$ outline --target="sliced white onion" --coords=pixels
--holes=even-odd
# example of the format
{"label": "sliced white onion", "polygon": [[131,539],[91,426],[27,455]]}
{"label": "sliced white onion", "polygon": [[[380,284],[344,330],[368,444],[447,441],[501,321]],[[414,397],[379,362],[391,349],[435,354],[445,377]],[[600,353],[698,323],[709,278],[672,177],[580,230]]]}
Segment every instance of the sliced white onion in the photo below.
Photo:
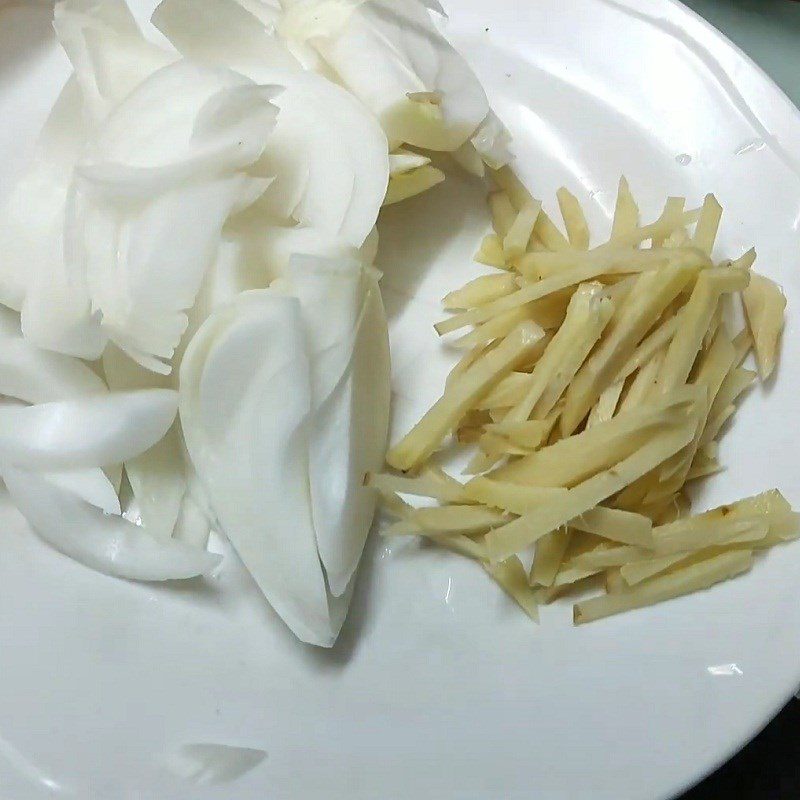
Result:
{"label": "sliced white onion", "polygon": [[88,130],[83,119],[81,91],[74,76],[65,85],[42,131],[33,160],[10,193],[0,210],[0,303],[20,311],[30,284],[64,279],[63,246],[66,202],[74,164],[84,143]]}
{"label": "sliced white onion", "polygon": [[268,756],[264,750],[227,745],[208,743],[184,744],[168,754],[164,761],[166,768],[179,778],[199,786],[209,786],[232,782],[258,766]]}
{"label": "sliced white onion", "polygon": [[309,0],[283,0],[282,4],[284,12],[278,23],[281,34],[294,43],[310,41],[322,37],[328,38],[339,34],[354,12],[365,0]]}
{"label": "sliced white onion", "polygon": [[320,556],[325,567],[331,593],[336,597],[344,593],[358,564],[374,516],[375,494],[363,486],[364,474],[382,467],[388,430],[390,391],[390,368],[387,324],[375,273],[353,260],[329,260],[298,256],[291,261],[287,278],[295,294],[299,297],[309,348],[312,381],[313,423],[309,454],[309,472],[314,522]]}
{"label": "sliced white onion", "polygon": [[94,570],[117,577],[145,581],[158,581],[186,579],[209,573],[219,564],[221,557],[173,540],[159,541],[137,526],[118,516],[109,515],[75,495],[56,486],[41,475],[5,465],[0,470],[14,503],[40,537],[55,549]]}
{"label": "sliced white onion", "polygon": [[123,462],[145,451],[162,438],[174,420],[177,409],[177,393],[171,390],[156,389],[130,392],[112,393],[24,407],[0,407],[0,460],[28,469],[54,470],[101,466]]}
{"label": "sliced white onion", "polygon": [[117,491],[101,468],[88,468],[42,473],[42,477],[48,482],[62,490],[98,508],[107,514],[121,514],[120,502]]}
{"label": "sliced white onion", "polygon": [[60,43],[71,61],[81,90],[88,115],[94,122],[103,119],[112,108],[153,72],[174,60],[174,56],[145,39],[124,0],[60,0],[55,6],[53,24]]}
{"label": "sliced white onion", "polygon": [[485,163],[480,155],[470,140],[461,145],[457,150],[453,151],[452,155],[454,159],[466,172],[479,178],[485,177]]}
{"label": "sliced white onion", "polygon": [[118,496],[122,487],[123,468],[123,464],[115,464],[113,465],[107,465],[102,468],[104,473],[107,477],[114,489]]}
{"label": "sliced white onion", "polygon": [[[104,245],[85,252],[86,281],[95,307],[102,315],[102,330],[122,349],[143,366],[158,372],[170,372],[165,362],[170,359],[187,326],[186,310],[193,305],[206,269],[214,261],[223,224],[236,200],[241,184],[239,176],[226,179],[187,185],[156,197],[136,214],[119,213],[117,227],[109,232]],[[98,229],[92,227],[98,211],[103,214],[107,209],[90,206],[85,209],[82,228],[84,240],[97,246]],[[113,261],[103,255],[109,251],[116,253]]]}
{"label": "sliced white onion", "polygon": [[[255,48],[248,48],[246,58],[234,37],[224,30],[218,35],[213,15],[195,14],[189,31],[177,22],[180,3],[170,1],[160,7],[156,19],[162,30],[185,56],[203,59],[241,71],[257,83],[281,85],[285,90],[273,100],[279,110],[277,124],[252,175],[276,178],[253,210],[260,220],[266,216],[277,223],[293,219],[305,226],[317,229],[327,236],[338,236],[351,246],[359,248],[375,223],[388,180],[388,158],[386,138],[377,122],[351,94],[324,78],[298,68],[277,68],[269,46],[260,59]],[[248,25],[248,41],[257,35],[251,21]]]}
{"label": "sliced white onion", "polygon": [[173,536],[177,539],[189,545],[203,549],[207,548],[211,527],[206,514],[190,492],[185,492]]}
{"label": "sliced white onion", "polygon": [[311,393],[308,362],[298,300],[267,290],[246,293],[211,315],[192,340],[184,356],[180,372],[180,418],[189,454],[209,497],[222,528],[271,605],[301,640],[326,647],[333,643],[324,577],[317,552],[308,482],[308,446]]}
{"label": "sliced white onion", "polygon": [[238,3],[265,25],[272,27],[276,25],[280,15],[280,6],[277,0],[237,0]]}
{"label": "sliced white onion", "polygon": [[48,280],[43,278],[29,286],[21,311],[22,333],[31,344],[43,349],[83,359],[94,360],[100,357],[108,340],[108,333],[102,328],[99,314],[92,311],[92,304],[86,288],[79,286],[71,286],[56,279]]}
{"label": "sliced white onion", "polygon": [[[416,0],[370,0],[357,6],[337,31],[326,37],[314,32],[313,44],[341,80],[380,120],[392,146],[405,143],[431,150],[454,151],[474,133],[489,110],[486,96],[478,80],[463,58],[436,29],[424,4]],[[308,8],[325,4],[326,0],[302,4]],[[435,104],[421,98],[436,98]]]}
{"label": "sliced white onion", "polygon": [[154,73],[120,104],[99,128],[78,165],[68,205],[67,252],[69,279],[74,286],[85,286],[104,333],[141,365],[156,372],[169,373],[169,361],[187,326],[186,312],[194,303],[204,275],[215,259],[223,224],[232,210],[253,202],[256,193],[268,185],[265,180],[253,180],[239,171],[260,156],[274,124],[277,110],[269,101],[277,90],[259,86],[229,70],[206,68],[180,61]]}
{"label": "sliced white onion", "polygon": [[337,236],[352,247],[360,247],[375,224],[388,181],[388,145],[379,125],[354,97],[336,85],[312,73],[294,72],[276,72],[273,79],[286,86],[286,90],[274,101],[280,110],[275,130],[258,165],[261,174],[275,175],[276,180],[256,207],[266,209],[276,218],[292,218],[329,236]]}
{"label": "sliced white onion", "polygon": [[329,612],[331,620],[331,629],[334,640],[338,637],[345,622],[347,617],[357,581],[357,573],[354,573],[348,584],[344,590],[339,596],[335,596],[329,593]]}
{"label": "sliced white onion", "polygon": [[235,0],[163,0],[153,13],[152,22],[181,53],[201,63],[224,66],[251,77],[266,67],[290,69],[297,68],[299,64],[281,41],[265,23]]}
{"label": "sliced white onion", "polygon": [[100,377],[84,363],[71,357],[43,350],[18,336],[0,339],[0,395],[17,398],[29,403],[44,403],[77,398],[107,392],[106,386]]}
{"label": "sliced white onion", "polygon": [[421,4],[429,10],[437,14],[446,19],[448,15],[445,10],[441,4],[438,0],[420,0]]}
{"label": "sliced white onion", "polygon": [[249,79],[228,69],[204,67],[189,61],[181,60],[151,75],[115,109],[97,130],[89,143],[78,167],[81,175],[98,184],[108,184],[111,192],[117,183],[134,184],[126,188],[133,191],[138,180],[145,192],[173,185],[176,181],[218,176],[249,165],[258,158],[275,123],[277,108],[269,102],[280,89],[275,86],[257,86]]}
{"label": "sliced white onion", "polygon": [[502,122],[493,112],[489,111],[487,115],[471,139],[471,143],[486,164],[494,169],[499,169],[513,160],[513,156],[509,148],[511,141],[511,135]]}
{"label": "sliced white onion", "polygon": [[[125,463],[125,468],[139,511],[142,523],[151,535],[161,538],[172,537],[186,489],[185,467],[179,430],[177,420],[162,438],[142,454],[129,459]],[[111,391],[128,391],[152,388],[168,388],[170,381],[138,365],[115,347],[108,347],[103,356],[103,366],[107,382]]]}

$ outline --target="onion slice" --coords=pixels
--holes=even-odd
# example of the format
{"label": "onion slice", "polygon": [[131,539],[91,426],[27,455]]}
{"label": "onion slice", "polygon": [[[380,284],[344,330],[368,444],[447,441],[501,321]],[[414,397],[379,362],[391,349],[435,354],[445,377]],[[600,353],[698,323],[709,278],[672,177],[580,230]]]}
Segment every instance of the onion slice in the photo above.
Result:
{"label": "onion slice", "polygon": [[371,110],[380,121],[393,147],[405,143],[431,150],[453,151],[462,145],[476,130],[489,111],[488,101],[480,83],[464,59],[437,30],[424,3],[413,0],[371,0],[359,4],[327,31],[321,31],[315,21],[315,11],[330,5],[329,0],[313,0],[299,3],[286,3],[288,17],[296,16],[300,7],[309,26],[305,32],[296,23],[278,28],[292,38],[308,38],[343,84]]}
{"label": "onion slice", "polygon": [[86,287],[98,327],[138,363],[155,372],[169,373],[169,361],[187,326],[186,312],[194,303],[207,268],[214,262],[223,225],[232,211],[254,200],[253,187],[262,190],[268,183],[248,177],[243,170],[259,158],[275,123],[277,109],[270,101],[278,89],[257,85],[230,70],[204,68],[182,60],[153,74],[117,107],[92,138],[77,166],[68,206],[67,251],[69,280],[75,287]]}
{"label": "onion slice", "polygon": [[334,260],[297,256],[290,263],[287,278],[300,303],[310,358],[313,413],[312,433],[309,445],[309,474],[314,523],[319,551],[332,595],[343,595],[356,569],[374,516],[376,494],[362,484],[366,473],[380,469],[385,456],[390,398],[390,367],[387,325],[375,271],[365,270],[358,261],[345,259]]}
{"label": "onion slice", "polygon": [[88,131],[84,121],[80,89],[74,76],[65,85],[44,126],[32,161],[0,208],[0,303],[16,310],[20,310],[30,285],[40,281],[64,280],[63,247],[66,202],[74,164],[78,157]]}
{"label": "onion slice", "polygon": [[68,356],[43,350],[18,336],[5,338],[0,334],[0,395],[11,397],[30,403],[43,403],[80,398],[105,393],[107,389],[101,378],[83,362]]}
{"label": "onion slice", "polygon": [[310,433],[311,392],[308,362],[298,300],[268,290],[243,293],[232,303],[215,311],[194,336],[183,358],[180,373],[180,417],[187,448],[223,530],[269,602],[295,634],[305,642],[330,647],[335,638],[331,628],[325,582],[317,552],[308,481],[308,441]]}
{"label": "onion slice", "polygon": [[[276,179],[253,210],[257,219],[283,223],[291,219],[328,237],[337,236],[350,246],[360,248],[375,223],[388,181],[388,144],[379,124],[358,99],[326,78],[304,70],[296,63],[276,68],[274,36],[252,16],[246,23],[240,8],[235,25],[249,43],[243,48],[228,26],[218,24],[226,4],[224,0],[203,0],[187,9],[187,0],[165,0],[156,11],[154,22],[184,56],[241,72],[259,84],[278,84],[285,90],[273,100],[279,110],[277,124],[252,174]],[[264,41],[261,54],[254,41]]]}
{"label": "onion slice", "polygon": [[[172,535],[181,509],[181,505],[186,489],[185,467],[179,425],[176,419],[163,438],[143,453],[128,459],[125,463],[125,468],[139,511],[143,525],[151,535],[161,538],[168,538]],[[170,380],[147,370],[134,362],[114,346],[107,348],[103,356],[103,368],[109,387],[112,391],[127,391],[160,388],[169,388]]]}
{"label": "onion slice", "polygon": [[0,470],[14,503],[40,537],[55,549],[92,569],[115,577],[144,581],[160,581],[186,579],[210,573],[220,562],[222,557],[172,540],[158,541],[143,529],[118,516],[109,515],[72,494],[56,486],[41,475],[5,465]]}
{"label": "onion slice", "polygon": [[56,472],[42,473],[42,477],[55,486],[100,509],[106,514],[121,514],[120,501],[116,490],[102,469],[97,468],[67,470]]}
{"label": "onion slice", "polygon": [[199,786],[209,786],[232,782],[257,767],[267,756],[265,750],[212,743],[195,743],[180,746],[166,756],[164,763],[168,770],[179,778]]}
{"label": "onion slice", "polygon": [[99,121],[150,74],[174,60],[175,56],[147,40],[143,35],[124,0],[61,0],[55,5],[53,24],[57,37],[73,66],[77,81],[80,86],[86,112],[93,121]]}
{"label": "onion slice", "polygon": [[154,11],[151,22],[175,47],[179,52],[201,63],[225,66],[239,73],[253,77],[255,73],[265,68],[295,69],[301,66],[272,30],[236,0],[163,0]]}
{"label": "onion slice", "polygon": [[162,438],[174,420],[177,409],[177,392],[170,390],[155,389],[139,391],[111,393],[78,399],[47,403],[25,407],[0,407],[0,460],[28,469],[56,470],[110,465],[122,462],[145,451]]}

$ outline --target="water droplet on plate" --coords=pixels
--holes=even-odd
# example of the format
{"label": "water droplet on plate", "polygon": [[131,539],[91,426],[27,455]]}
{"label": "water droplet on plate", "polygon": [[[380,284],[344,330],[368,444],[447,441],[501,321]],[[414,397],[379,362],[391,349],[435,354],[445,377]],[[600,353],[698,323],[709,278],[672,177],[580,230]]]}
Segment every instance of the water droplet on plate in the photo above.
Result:
{"label": "water droplet on plate", "polygon": [[682,166],[688,166],[692,161],[692,156],[687,153],[682,153],[674,157],[677,163]]}

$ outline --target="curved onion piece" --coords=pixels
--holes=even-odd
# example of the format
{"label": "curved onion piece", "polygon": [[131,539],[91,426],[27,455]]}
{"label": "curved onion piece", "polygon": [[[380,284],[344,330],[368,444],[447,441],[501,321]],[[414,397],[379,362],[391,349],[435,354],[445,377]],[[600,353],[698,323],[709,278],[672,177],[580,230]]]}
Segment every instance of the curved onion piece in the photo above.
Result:
{"label": "curved onion piece", "polygon": [[368,275],[359,262],[351,258],[324,258],[304,254],[293,256],[289,262],[286,285],[299,300],[305,329],[311,366],[313,407],[318,408],[340,383],[351,361],[367,290]]}
{"label": "curved onion piece", "polygon": [[302,259],[307,256],[330,261],[358,261],[362,267],[371,266],[375,258],[377,246],[377,229],[369,234],[360,248],[356,250],[339,237],[331,236],[318,229],[301,226],[268,228],[260,233],[261,246],[260,253],[270,279],[287,276],[290,260],[294,257]]}
{"label": "curved onion piece", "polygon": [[365,0],[282,0],[283,14],[278,21],[278,26],[283,36],[293,43],[302,43],[322,37],[329,37],[337,35],[347,23],[353,13]]}
{"label": "curved onion piece", "polygon": [[326,647],[333,643],[325,581],[317,552],[308,483],[308,446],[311,394],[308,363],[298,301],[267,290],[246,293],[211,315],[192,340],[184,356],[180,372],[180,418],[188,451],[222,528],[271,605],[301,640]]}
{"label": "curved onion piece", "polygon": [[34,346],[57,353],[94,361],[101,356],[108,340],[108,334],[102,329],[99,315],[92,312],[91,303],[86,288],[67,285],[56,280],[43,279],[29,286],[21,311],[21,323],[24,336]]}
{"label": "curved onion piece", "polygon": [[50,483],[44,476],[5,465],[1,471],[12,500],[40,537],[55,549],[94,570],[117,577],[145,581],[158,581],[186,579],[210,573],[220,562],[222,557],[172,540],[160,541],[151,536],[143,529],[118,516],[111,516],[72,494]]}
{"label": "curved onion piece", "polygon": [[352,95],[334,84],[312,73],[276,71],[272,79],[287,87],[275,101],[280,110],[276,128],[257,167],[258,174],[275,175],[275,181],[255,208],[268,210],[276,218],[291,217],[303,225],[319,229],[323,234],[338,236],[351,247],[360,247],[375,224],[388,181],[389,168],[387,140],[377,122]]}
{"label": "curved onion piece", "polygon": [[511,135],[500,119],[490,110],[487,115],[471,139],[471,143],[484,162],[492,169],[498,169],[508,164],[514,159],[509,147],[512,139]]}
{"label": "curved onion piece", "polygon": [[83,362],[73,358],[41,349],[18,336],[5,338],[0,335],[0,395],[16,398],[29,403],[44,403],[105,393],[107,389],[101,378]]}
{"label": "curved onion piece", "polygon": [[[126,461],[125,468],[144,526],[151,535],[161,538],[172,537],[186,489],[185,467],[177,419],[164,436],[145,452]],[[103,367],[109,388],[113,391],[125,391],[154,388],[168,388],[169,380],[141,367],[115,347],[108,347],[103,356]]]}
{"label": "curved onion piece", "polygon": [[[458,148],[474,133],[489,110],[487,98],[478,80],[463,58],[436,29],[424,4],[415,0],[369,0],[358,5],[339,28],[326,37],[314,30],[313,44],[344,85],[378,117],[393,147],[405,143],[432,150],[452,151]],[[313,6],[326,5],[328,0],[299,3],[309,11]]]}
{"label": "curved onion piece", "polygon": [[63,249],[65,206],[74,164],[83,145],[87,131],[83,118],[81,92],[74,77],[67,82],[45,124],[32,162],[16,184],[0,210],[0,303],[20,311],[29,286],[43,279],[52,281],[59,272],[63,274]]}
{"label": "curved onion piece", "polygon": [[155,372],[168,373],[170,359],[187,326],[186,310],[192,307],[207,269],[214,261],[223,224],[233,209],[240,207],[243,196],[253,202],[253,181],[239,171],[261,155],[278,111],[270,102],[275,88],[256,86],[246,78],[224,69],[206,69],[181,61],[153,74],[116,109],[91,142],[90,153],[80,164],[69,207],[68,250],[72,283],[87,286],[93,310],[102,313],[102,330],[138,363]]}
{"label": "curved onion piece", "polygon": [[179,778],[199,786],[217,785],[233,781],[257,767],[268,756],[264,750],[227,745],[208,743],[185,744],[167,755],[164,762],[167,769]]}
{"label": "curved onion piece", "polygon": [[191,491],[187,491],[184,495],[173,535],[177,539],[189,545],[206,549],[208,544],[211,527],[206,514],[194,497]]}
{"label": "curved onion piece", "polygon": [[173,357],[173,363],[177,369],[182,361],[183,354],[197,331],[215,309],[233,301],[241,292],[266,288],[272,278],[260,257],[260,244],[258,240],[261,230],[245,233],[237,230],[232,238],[226,233],[220,242],[214,263],[207,271],[193,307],[187,312],[188,322],[186,332]]}
{"label": "curved onion piece", "polygon": [[275,86],[258,86],[246,77],[227,69],[205,67],[182,60],[153,74],[122,102],[95,132],[77,168],[80,175],[110,192],[122,190],[114,184],[134,184],[125,187],[130,193],[138,188],[141,195],[171,186],[177,181],[219,176],[246,167],[259,157],[275,124],[277,109],[270,101],[280,90]]}
{"label": "curved onion piece", "polygon": [[55,486],[66,492],[75,496],[108,514],[121,515],[120,501],[116,489],[101,468],[88,468],[42,473],[42,477]]}
{"label": "curved onion piece", "polygon": [[174,420],[177,409],[177,393],[170,390],[155,389],[130,392],[121,392],[23,407],[0,407],[0,460],[30,469],[54,470],[101,466],[122,462],[145,451],[162,438]]}
{"label": "curved onion piece", "polygon": [[272,27],[276,25],[280,15],[280,8],[277,2],[273,0],[236,0],[236,2],[265,25]]}
{"label": "curved onion piece", "polygon": [[314,413],[309,455],[309,471],[314,522],[320,556],[325,567],[331,593],[336,596],[344,593],[357,567],[374,515],[375,493],[363,486],[364,475],[380,467],[384,461],[389,419],[390,389],[390,367],[387,323],[374,270],[364,270],[358,261],[333,261],[303,256],[294,258],[290,264],[288,279],[299,299],[309,345]]}
{"label": "curved onion piece", "polygon": [[[115,262],[87,252],[86,276],[94,307],[102,313],[102,329],[117,345],[145,368],[167,374],[171,369],[162,361],[170,359],[187,326],[186,310],[193,305],[207,268],[214,260],[222,228],[241,186],[241,177],[188,185],[156,197],[137,214],[120,214],[117,228],[108,237],[107,248],[115,250]],[[87,240],[98,234],[92,227],[93,213],[86,213],[83,229]]]}
{"label": "curved onion piece", "polygon": [[[234,39],[223,31],[218,37],[212,15],[195,14],[189,32],[170,17],[170,12],[182,4],[172,1],[161,5],[156,18],[163,31],[183,54],[241,71],[259,84],[276,84],[286,88],[273,101],[279,110],[277,123],[253,174],[276,179],[252,211],[260,220],[266,215],[279,222],[291,219],[328,235],[341,237],[349,246],[360,247],[375,223],[388,181],[388,146],[381,128],[360,102],[348,92],[326,79],[298,68],[278,70],[268,47],[261,60],[250,50],[245,57]],[[200,5],[204,10],[217,3]]]}
{"label": "curved onion piece", "polygon": [[149,75],[174,60],[174,56],[144,38],[124,0],[62,0],[55,5],[53,24],[59,40],[71,62],[84,99],[85,108],[94,121],[102,120],[110,110]]}
{"label": "curved onion piece", "polygon": [[279,38],[259,19],[235,0],[163,0],[153,13],[151,22],[181,53],[201,63],[225,66],[239,73],[251,76],[266,67],[292,69],[300,66]]}

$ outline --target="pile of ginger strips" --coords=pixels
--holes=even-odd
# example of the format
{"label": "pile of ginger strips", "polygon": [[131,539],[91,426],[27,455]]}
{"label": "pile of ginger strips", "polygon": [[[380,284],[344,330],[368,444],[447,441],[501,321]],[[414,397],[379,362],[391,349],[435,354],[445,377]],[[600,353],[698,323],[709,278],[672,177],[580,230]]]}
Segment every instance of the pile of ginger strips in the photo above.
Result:
{"label": "pile of ginger strips", "polygon": [[[476,561],[537,622],[538,606],[569,592],[604,583],[606,594],[579,600],[573,607],[574,623],[581,624],[700,590],[749,570],[756,552],[798,537],[798,516],[778,490],[773,490],[692,516],[687,488],[692,482],[720,471],[717,440],[757,373],[741,365],[752,349],[762,382],[774,372],[786,301],[778,285],[753,271],[755,251],[718,263],[711,260],[723,209],[711,194],[698,209],[687,209],[684,197],[669,197],[658,219],[641,225],[637,204],[624,177],[620,183],[610,239],[591,249],[589,229],[579,201],[565,188],[556,193],[566,236],[508,167],[491,173],[490,208],[494,232],[483,239],[475,260],[497,269],[448,294],[442,303],[453,315],[435,326],[440,335],[462,332],[455,344],[464,354],[448,376],[442,396],[386,457],[391,470],[366,477],[397,521],[382,532],[388,536],[418,535]],[[463,482],[446,473],[431,459],[452,437],[475,448]],[[747,326],[732,335],[727,319],[740,297]],[[402,496],[416,496],[423,505],[408,503]]]}

